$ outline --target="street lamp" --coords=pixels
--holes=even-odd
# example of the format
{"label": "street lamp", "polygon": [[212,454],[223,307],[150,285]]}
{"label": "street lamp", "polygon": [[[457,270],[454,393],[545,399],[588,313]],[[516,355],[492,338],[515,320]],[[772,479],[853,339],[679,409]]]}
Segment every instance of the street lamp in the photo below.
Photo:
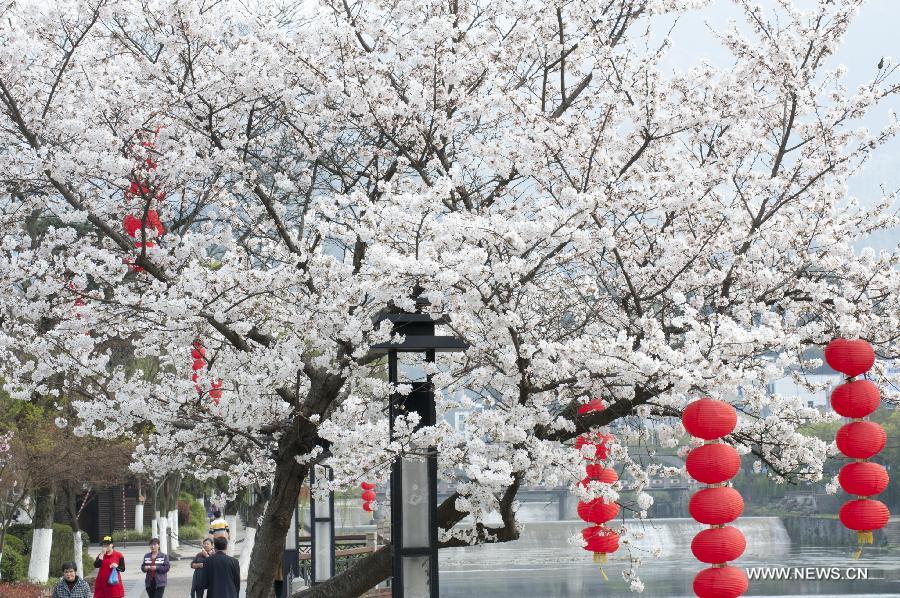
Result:
{"label": "street lamp", "polygon": [[316,464],[310,470],[310,514],[311,524],[310,529],[312,566],[311,571],[311,585],[319,584],[334,576],[335,570],[335,538],[334,515],[334,495],[330,489],[325,498],[317,498],[312,491],[317,478],[331,480],[334,473],[330,467]]}
{"label": "street lamp", "polygon": [[[435,447],[427,447],[424,458],[399,457],[392,465],[391,486],[392,598],[437,598],[439,594],[438,573],[437,477],[437,460]],[[391,396],[389,407],[390,435],[393,441],[395,421],[398,416],[416,413],[420,419],[415,429],[436,424],[436,415],[434,390],[431,375],[425,372],[425,364],[435,363],[435,352],[464,351],[469,345],[454,336],[435,336],[435,325],[447,323],[443,317],[420,313],[400,313],[385,316],[393,324],[393,333],[403,335],[404,341],[397,343],[388,342],[373,345],[373,351],[387,353],[389,382],[393,384],[408,384],[413,388],[409,394],[403,395],[396,393]],[[424,363],[416,363],[415,358],[424,359]],[[421,300],[417,300],[418,307],[426,303]]]}

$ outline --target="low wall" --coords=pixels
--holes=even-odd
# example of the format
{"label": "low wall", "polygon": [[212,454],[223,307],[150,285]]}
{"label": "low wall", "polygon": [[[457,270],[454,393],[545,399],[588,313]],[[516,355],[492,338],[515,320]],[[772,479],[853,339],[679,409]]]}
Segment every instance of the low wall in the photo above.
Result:
{"label": "low wall", "polygon": [[[781,517],[792,543],[796,545],[837,547],[857,547],[857,540],[856,533],[848,529],[836,518],[821,517],[802,515],[790,515]],[[878,546],[886,546],[888,541],[884,530],[876,530],[873,534],[873,545]]]}

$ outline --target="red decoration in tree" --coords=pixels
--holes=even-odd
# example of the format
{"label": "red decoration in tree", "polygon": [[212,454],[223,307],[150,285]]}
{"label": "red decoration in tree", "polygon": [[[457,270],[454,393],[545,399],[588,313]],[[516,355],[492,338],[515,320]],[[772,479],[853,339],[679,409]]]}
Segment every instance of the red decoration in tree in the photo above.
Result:
{"label": "red decoration in tree", "polygon": [[693,589],[698,598],[736,598],[744,594],[748,590],[749,580],[742,569],[730,566],[723,567],[713,567],[702,570],[696,576],[693,583]]}
{"label": "red decoration in tree", "polygon": [[702,398],[689,404],[683,412],[682,422],[687,432],[693,436],[706,440],[711,440],[723,437],[734,430],[737,420],[736,412],[733,406],[725,402],[708,398]]}
{"label": "red decoration in tree", "polygon": [[586,544],[583,549],[594,553],[594,561],[605,563],[607,560],[607,555],[616,551],[619,547],[619,537],[617,533],[602,525],[590,527],[582,529],[582,536]]}
{"label": "red decoration in tree", "polygon": [[604,467],[600,464],[591,463],[585,466],[587,477],[581,482],[586,486],[588,481],[595,480],[601,482],[610,484],[618,481],[619,477],[614,469]]}
{"label": "red decoration in tree", "polygon": [[740,469],[740,456],[734,448],[728,445],[715,443],[699,446],[690,451],[686,460],[686,469],[691,477],[705,484],[717,484],[728,480],[734,477]]}
{"label": "red decoration in tree", "polygon": [[592,459],[602,460],[607,458],[608,454],[608,443],[615,439],[612,435],[598,433],[595,435],[584,435],[577,437],[574,445],[576,449],[580,450],[584,446],[594,446],[595,450]]}
{"label": "red decoration in tree", "polygon": [[[883,466],[866,461],[883,449],[887,440],[885,430],[874,422],[860,420],[877,410],[880,399],[878,388],[868,380],[849,380],[833,390],[831,398],[832,406],[838,414],[855,419],[840,428],[836,436],[837,447],[846,456],[860,461],[844,465],[838,476],[842,488],[851,495],[866,497],[880,493],[887,487],[889,480],[887,472]],[[860,498],[844,503],[839,514],[840,519],[847,528],[857,531],[857,539],[861,549],[862,545],[873,543],[873,531],[882,528],[891,516],[888,508],[880,501],[867,498]],[[825,349],[825,358],[832,368],[852,378],[869,370],[874,364],[874,351],[867,341],[859,340],[833,339]]]}
{"label": "red decoration in tree", "polygon": [[376,498],[376,491],[375,493],[376,484],[363,481],[360,486],[363,490],[361,497],[364,502],[363,505],[363,509],[369,512],[373,510],[373,504]]}
{"label": "red decoration in tree", "polygon": [[[696,596],[714,598],[736,598],[747,590],[749,582],[743,571],[724,564],[739,557],[746,549],[746,541],[739,529],[729,526],[719,527],[736,519],[743,511],[743,499],[737,491],[728,486],[714,486],[699,490],[690,497],[689,510],[695,521],[715,527],[699,532],[692,541],[692,551],[698,560],[715,566],[701,571],[695,577],[693,585]],[[686,468],[690,476],[705,484],[720,484],[732,478],[740,470],[740,456],[734,448],[716,441],[734,430],[737,422],[736,412],[733,406],[725,402],[703,398],[688,405],[683,414],[682,421],[686,430],[693,435],[706,440],[705,444],[691,450],[686,459]]]}
{"label": "red decoration in tree", "polygon": [[841,453],[851,458],[860,459],[867,459],[879,453],[884,447],[886,443],[886,433],[880,425],[867,421],[855,421],[844,425],[838,431],[836,437],[836,444]]}
{"label": "red decoration in tree", "polygon": [[880,394],[878,388],[870,380],[855,380],[836,387],[831,393],[831,406],[840,415],[850,418],[861,418],[866,417],[876,411],[880,402]]}
{"label": "red decoration in tree", "polygon": [[715,487],[698,490],[689,500],[689,512],[694,519],[701,523],[709,525],[720,525],[732,522],[739,517],[743,510],[744,504],[740,493],[730,487]]}
{"label": "red decoration in tree", "polygon": [[363,503],[362,508],[363,510],[367,512],[372,512],[374,509],[373,504],[371,501],[367,501]]}
{"label": "red decoration in tree", "polygon": [[578,414],[581,415],[588,413],[603,411],[606,407],[605,402],[601,399],[596,397],[591,399],[588,403],[581,405],[578,409]]}
{"label": "red decoration in tree", "polygon": [[579,501],[577,508],[577,512],[580,518],[586,522],[598,524],[606,523],[614,519],[618,514],[620,509],[618,504],[614,502],[610,502],[602,498],[597,498],[587,502]]}
{"label": "red decoration in tree", "polygon": [[869,544],[873,543],[872,531],[883,528],[887,523],[890,517],[890,513],[887,507],[880,501],[866,498],[866,499],[851,500],[845,503],[840,510],[839,517],[844,526],[858,532],[858,540],[860,544]]}
{"label": "red decoration in tree", "polygon": [[746,547],[746,539],[740,530],[731,526],[708,528],[698,533],[692,541],[691,549],[695,557],[703,563],[717,564],[735,560],[742,555]]}
{"label": "red decoration in tree", "polygon": [[826,361],[832,369],[842,373],[851,378],[855,377],[867,371],[873,366],[875,357],[874,351],[869,343],[861,339],[853,340],[838,338],[831,341],[824,350],[824,356]]}
{"label": "red decoration in tree", "polygon": [[853,462],[843,466],[839,473],[839,482],[844,491],[851,495],[862,496],[870,496],[878,494],[885,490],[889,482],[889,476],[884,467],[878,464],[869,462]]}

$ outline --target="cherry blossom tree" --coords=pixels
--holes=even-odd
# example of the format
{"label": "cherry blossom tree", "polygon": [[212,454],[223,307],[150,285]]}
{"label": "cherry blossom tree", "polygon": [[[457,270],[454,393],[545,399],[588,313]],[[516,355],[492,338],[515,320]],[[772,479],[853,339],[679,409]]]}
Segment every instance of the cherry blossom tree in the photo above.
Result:
{"label": "cherry blossom tree", "polygon": [[[767,381],[816,364],[803,355],[838,334],[869,339],[886,358],[898,350],[898,251],[853,250],[869,233],[897,226],[891,198],[848,198],[848,179],[898,131],[893,114],[876,131],[860,127],[861,119],[897,93],[896,63],[885,57],[859,88],[847,89],[843,69],[826,68],[861,1],[821,1],[804,11],[784,1],[770,11],[739,1],[745,19],[716,34],[732,61],[725,69],[702,63],[683,73],[664,68],[671,17],[705,4],[688,0],[367,2],[353,1],[71,0],[63,2],[4,2],[0,11],[0,240],[2,373],[8,393],[21,400],[62,392],[79,396],[76,434],[136,439],[134,471],[151,479],[186,470],[201,478],[227,476],[232,494],[252,485],[271,488],[252,554],[247,596],[267,596],[295,501],[312,463],[328,456],[338,488],[385,477],[395,455],[437,446],[440,474],[456,491],[439,509],[443,546],[517,539],[516,493],[523,484],[576,484],[582,463],[568,442],[584,432],[617,428],[611,459],[628,471],[638,516],[651,507],[643,490],[655,465],[636,462],[625,446],[645,439],[652,419],[657,434],[673,447],[683,437],[675,419],[688,400],[701,394],[734,400],[743,416],[730,441],[782,479],[818,480],[828,447],[799,428],[821,416],[792,397],[768,396]],[[464,354],[443,357],[431,372],[442,397],[439,410],[472,409],[463,432],[443,423],[413,432],[402,422],[389,443],[384,408],[392,391],[371,345],[391,338],[384,315],[415,308],[414,292],[471,346]],[[389,545],[304,596],[358,595],[390,575]],[[600,395],[609,408],[578,416],[579,404]],[[595,485],[581,493],[614,495],[620,488]],[[48,383],[54,372],[66,372],[64,390]],[[484,523],[494,510],[503,518],[500,527]]]}

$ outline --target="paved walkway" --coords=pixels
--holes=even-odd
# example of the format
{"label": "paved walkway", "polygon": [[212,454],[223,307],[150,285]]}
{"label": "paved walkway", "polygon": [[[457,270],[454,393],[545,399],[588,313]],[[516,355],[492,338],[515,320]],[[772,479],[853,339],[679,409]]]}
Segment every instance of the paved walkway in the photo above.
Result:
{"label": "paved walkway", "polygon": [[[195,552],[195,548],[191,546],[182,547],[180,553],[183,558],[172,561],[170,570],[168,574],[168,583],[164,598],[189,598],[193,573],[190,563]],[[118,549],[125,556],[126,570],[124,577],[126,592],[126,598],[146,598],[147,596],[144,585],[144,575],[140,570],[140,564],[147,550],[146,546],[128,546]],[[243,598],[245,588],[241,585],[241,595]]]}

